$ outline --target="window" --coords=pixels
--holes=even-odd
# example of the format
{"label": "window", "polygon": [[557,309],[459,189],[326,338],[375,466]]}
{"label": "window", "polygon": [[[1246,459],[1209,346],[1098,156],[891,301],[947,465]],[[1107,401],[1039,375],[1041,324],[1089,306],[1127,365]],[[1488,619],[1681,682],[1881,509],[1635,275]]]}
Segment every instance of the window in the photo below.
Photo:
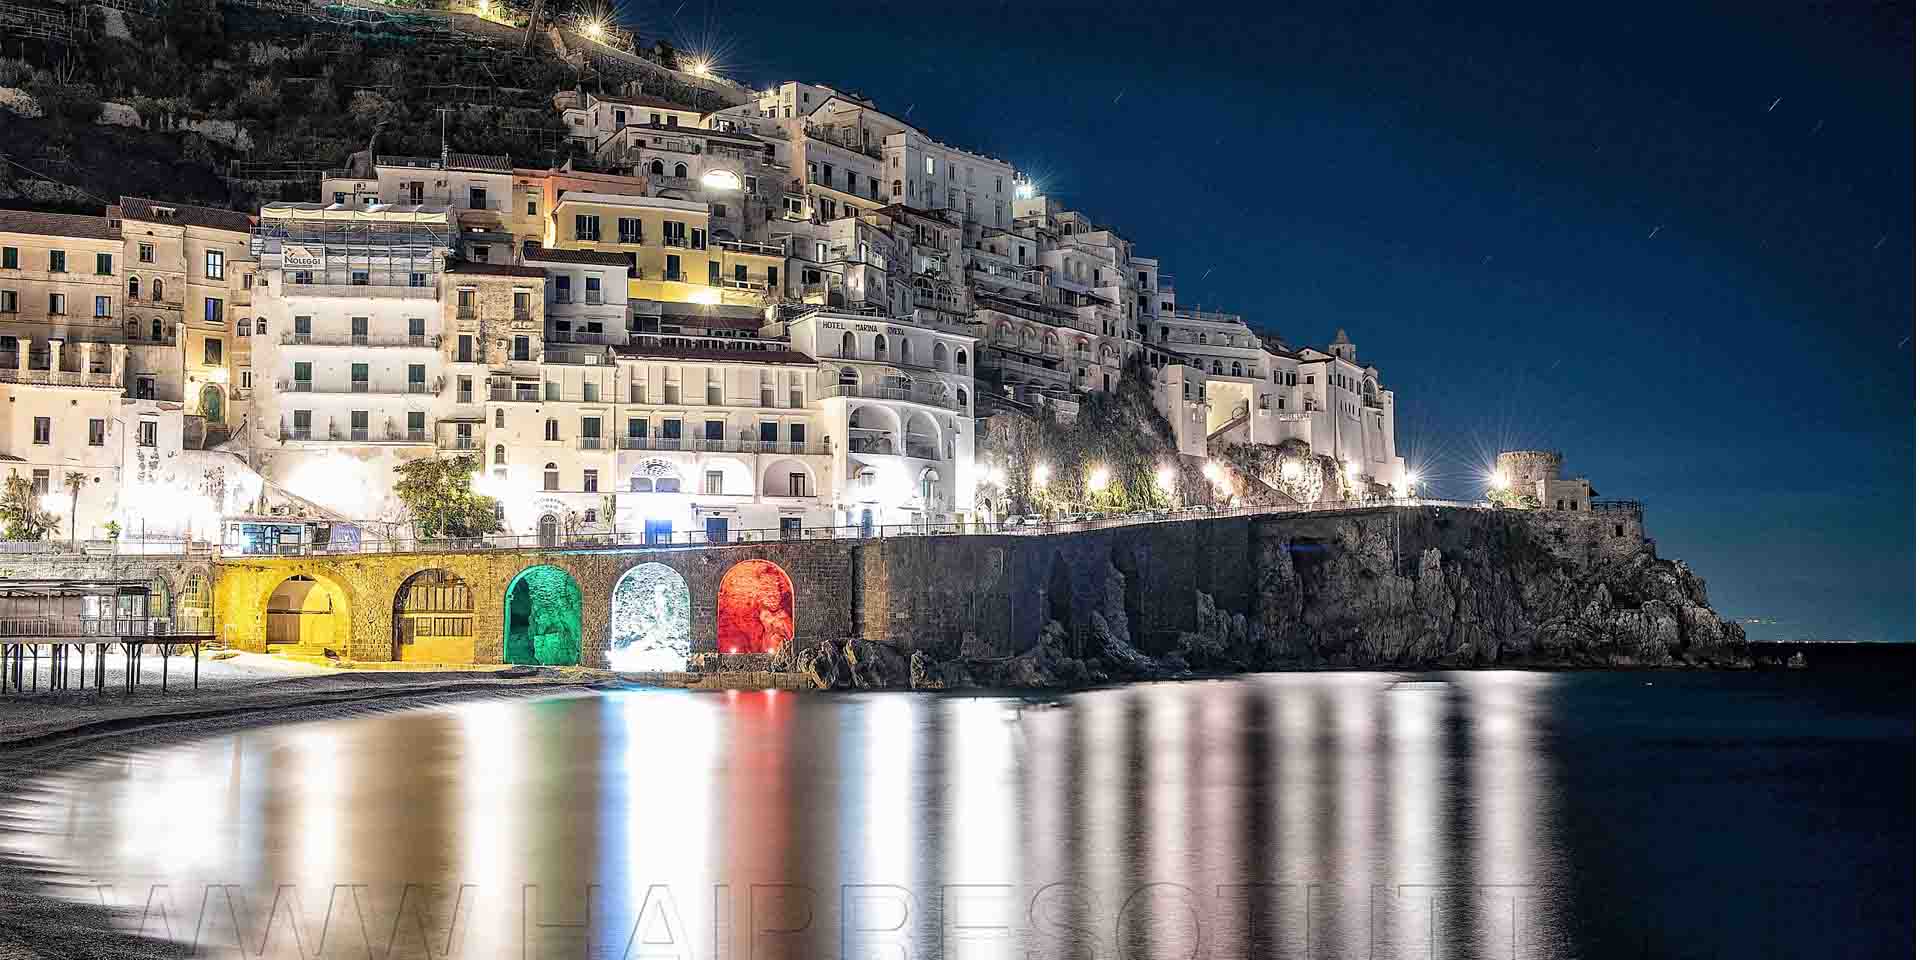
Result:
{"label": "window", "polygon": [[525,208],[527,216],[537,216],[537,199],[532,195],[527,195]]}
{"label": "window", "polygon": [[624,218],[619,218],[619,242],[625,244],[638,244],[643,243],[643,221],[638,218]]}
{"label": "window", "polygon": [[471,246],[472,260],[477,263],[486,263],[490,262],[490,246],[476,244]]}
{"label": "window", "polygon": [[151,321],[151,339],[156,342],[160,342],[164,340],[162,321],[157,318]]}
{"label": "window", "polygon": [[94,316],[98,318],[109,318],[112,316],[111,309],[111,298],[106,296],[96,296],[94,306]]}
{"label": "window", "polygon": [[408,394],[423,394],[427,393],[426,384],[426,368],[424,364],[409,364],[408,369]]}
{"label": "window", "polygon": [[804,445],[806,441],[806,426],[802,423],[794,423],[789,425],[789,442],[796,446]]}
{"label": "window", "polygon": [[555,463],[548,462],[543,469],[543,491],[559,491],[559,471]]}
{"label": "window", "polygon": [[561,304],[572,303],[571,276],[564,274],[554,276],[554,302]]}
{"label": "window", "polygon": [[362,410],[350,411],[350,439],[360,441],[369,440],[369,412]]}
{"label": "window", "polygon": [[65,308],[65,295],[60,293],[51,293],[49,297],[48,313],[52,315],[64,315],[66,311]]}
{"label": "window", "polygon": [[414,272],[409,274],[409,286],[415,288],[423,288],[429,286],[428,278],[428,274],[423,272]]}
{"label": "window", "polygon": [[59,273],[66,271],[66,255],[64,251],[55,250],[49,252],[48,256],[49,260],[49,264],[48,268],[49,272]]}
{"label": "window", "polygon": [[704,490],[707,495],[724,495],[724,473],[720,471],[707,471],[704,478],[705,482]]}
{"label": "window", "polygon": [[204,302],[204,319],[211,324],[219,324],[224,323],[224,302],[217,298],[208,297]]}
{"label": "window", "polygon": [[583,488],[584,492],[593,493],[598,492],[598,473],[597,469],[587,469],[583,471]]}
{"label": "window", "polygon": [[113,255],[106,253],[98,253],[96,256],[96,274],[101,275],[112,275],[113,271]]}
{"label": "window", "polygon": [[496,465],[504,465],[506,462],[506,454],[504,445],[497,443],[493,449],[493,463]]}
{"label": "window", "polygon": [[720,442],[724,440],[725,430],[725,420],[710,419],[705,422],[704,440],[715,442]]}
{"label": "window", "polygon": [[585,278],[585,302],[590,305],[597,305],[603,303],[603,296],[601,286],[601,278],[596,275],[590,275]]}
{"label": "window", "polygon": [[594,215],[576,214],[575,219],[575,239],[597,243],[600,238],[600,230],[599,217]]}
{"label": "window", "polygon": [[513,352],[512,359],[518,361],[530,360],[531,349],[530,344],[530,338],[526,336],[515,336],[513,343]]}
{"label": "window", "polygon": [[0,290],[0,313],[18,313],[18,301],[17,292],[12,290]]}
{"label": "window", "polygon": [[666,267],[664,279],[671,281],[685,280],[681,270],[681,257],[671,254],[666,257]]}
{"label": "window", "polygon": [[548,441],[558,441],[560,437],[557,419],[550,418],[545,421],[543,438]]}
{"label": "window", "polygon": [[224,279],[224,255],[222,251],[210,250],[205,252],[205,276],[209,279]]}
{"label": "window", "polygon": [[32,490],[36,497],[44,496],[50,491],[51,483],[51,471],[47,469],[34,469],[32,476]]}
{"label": "window", "polygon": [[[19,263],[19,254],[18,247],[0,247],[0,269],[18,269]],[[151,252],[150,245],[142,245],[143,250]]]}
{"label": "window", "polygon": [[88,426],[88,445],[97,447],[104,446],[105,441],[106,423],[104,419],[89,419]]}
{"label": "window", "polygon": [[486,188],[477,186],[469,186],[469,209],[484,210],[489,209]]}
{"label": "window", "polygon": [[241,318],[237,323],[236,331],[238,336],[245,337],[249,337],[253,335],[252,321],[247,318]]}
{"label": "window", "polygon": [[[141,420],[138,425],[137,445],[141,447],[156,447],[158,422],[154,420]],[[300,416],[303,412],[310,418],[310,411],[295,411],[296,427],[300,421]]]}
{"label": "window", "polygon": [[41,445],[50,444],[51,440],[51,417],[33,417],[33,443]]}
{"label": "window", "polygon": [[222,364],[222,341],[218,338],[209,338],[205,341],[204,352],[204,365],[215,366]]}
{"label": "window", "polygon": [[516,319],[526,319],[530,317],[530,291],[516,290],[513,295],[513,303],[514,315]]}
{"label": "window", "polygon": [[924,159],[924,170],[925,174],[931,176],[936,173],[936,162],[934,157],[927,155]]}
{"label": "window", "polygon": [[244,390],[251,389],[253,377],[251,370],[241,370],[239,377],[239,386]]}

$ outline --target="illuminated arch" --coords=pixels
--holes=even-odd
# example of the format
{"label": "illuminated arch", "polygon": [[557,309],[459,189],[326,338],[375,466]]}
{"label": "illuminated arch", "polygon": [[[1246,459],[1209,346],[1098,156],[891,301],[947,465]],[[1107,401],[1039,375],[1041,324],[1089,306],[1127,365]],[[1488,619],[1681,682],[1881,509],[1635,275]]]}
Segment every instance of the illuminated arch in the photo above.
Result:
{"label": "illuminated arch", "polygon": [[571,576],[557,566],[537,565],[522,570],[510,583],[505,594],[503,659],[509,663],[557,665],[576,665],[580,658],[581,624],[581,590]]}
{"label": "illuminated arch", "polygon": [[764,653],[774,651],[794,635],[794,594],[790,578],[779,566],[767,560],[751,559],[736,564],[722,576],[718,594],[718,647],[721,653]]}
{"label": "illuminated arch", "polygon": [[469,663],[474,660],[473,605],[472,591],[461,577],[443,569],[432,568],[416,572],[403,581],[396,591],[393,602],[393,661]]}
{"label": "illuminated arch", "polygon": [[611,638],[608,657],[612,669],[624,671],[685,671],[691,650],[690,631],[690,593],[685,578],[672,568],[654,561],[632,567],[617,582],[611,594]]}
{"label": "illuminated arch", "polygon": [[293,575],[279,582],[269,594],[266,604],[266,641],[268,645],[294,645],[344,653],[350,634],[350,605],[345,591],[329,580],[322,580],[306,575]]}

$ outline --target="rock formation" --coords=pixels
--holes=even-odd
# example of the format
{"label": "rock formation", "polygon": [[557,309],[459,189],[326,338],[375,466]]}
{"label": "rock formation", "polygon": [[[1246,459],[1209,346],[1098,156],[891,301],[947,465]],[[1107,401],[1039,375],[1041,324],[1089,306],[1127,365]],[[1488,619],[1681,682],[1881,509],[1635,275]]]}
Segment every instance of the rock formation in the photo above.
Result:
{"label": "rock formation", "polygon": [[822,641],[793,652],[793,665],[823,689],[1065,688],[1100,682],[1275,669],[1380,668],[1687,666],[1750,666],[1743,631],[1711,610],[1704,582],[1683,563],[1658,558],[1650,545],[1639,545],[1596,560],[1573,560],[1552,531],[1519,513],[1493,511],[1465,524],[1436,517],[1389,523],[1356,520],[1296,541],[1280,526],[1257,539],[1252,614],[1220,609],[1209,594],[1194,594],[1194,629],[1158,646],[1158,657],[1143,651],[1126,610],[1124,575],[1108,564],[1104,588],[1082,614],[1077,642],[1057,621],[1038,625],[1032,643],[1014,656],[999,656],[971,635],[946,648],[900,641]]}

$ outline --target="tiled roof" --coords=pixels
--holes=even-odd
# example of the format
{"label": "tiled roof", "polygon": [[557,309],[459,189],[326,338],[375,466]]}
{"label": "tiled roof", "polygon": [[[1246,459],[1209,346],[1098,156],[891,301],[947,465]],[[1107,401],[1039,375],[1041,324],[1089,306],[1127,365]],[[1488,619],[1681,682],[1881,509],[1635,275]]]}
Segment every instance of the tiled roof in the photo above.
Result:
{"label": "tiled roof", "polygon": [[545,278],[545,272],[539,268],[512,264],[483,263],[462,261],[448,264],[447,272],[451,274],[485,275],[534,278]]}
{"label": "tiled roof", "polygon": [[[500,155],[450,153],[444,169],[457,171],[462,170],[510,173],[513,169],[510,156]],[[426,169],[441,169],[438,157],[383,155],[377,158],[375,166],[393,166]]]}
{"label": "tiled roof", "polygon": [[122,219],[152,222],[169,222],[246,233],[250,231],[255,221],[251,215],[231,210],[133,197],[121,196],[118,208]]}
{"label": "tiled roof", "polygon": [[534,241],[527,241],[523,248],[523,260],[532,260],[626,267],[628,262],[624,254],[587,250],[579,250],[559,248],[546,248]]}
{"label": "tiled roof", "polygon": [[0,232],[110,240],[121,240],[119,229],[106,217],[51,213],[36,211],[0,210]]}

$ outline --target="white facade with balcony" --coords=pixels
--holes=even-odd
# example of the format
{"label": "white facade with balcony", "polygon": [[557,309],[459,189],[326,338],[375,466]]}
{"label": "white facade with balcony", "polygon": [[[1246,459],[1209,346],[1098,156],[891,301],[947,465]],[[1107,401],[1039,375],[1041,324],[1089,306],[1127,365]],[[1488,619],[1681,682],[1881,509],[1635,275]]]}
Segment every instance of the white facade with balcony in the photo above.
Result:
{"label": "white facade with balcony", "polygon": [[814,311],[789,322],[787,330],[796,350],[819,358],[821,383],[818,401],[821,418],[842,441],[832,446],[833,506],[843,525],[858,527],[949,522],[971,514],[974,494],[973,368],[976,338],[962,333],[869,316]]}
{"label": "white facade with balcony", "polygon": [[441,342],[443,275],[455,214],[447,207],[271,204],[263,208],[253,245],[268,281],[256,304],[267,333],[254,337],[253,374],[267,385],[257,396],[253,437],[267,477],[290,491],[355,520],[377,522],[398,519],[398,503],[391,495],[393,465],[434,453],[434,433],[446,377]]}

